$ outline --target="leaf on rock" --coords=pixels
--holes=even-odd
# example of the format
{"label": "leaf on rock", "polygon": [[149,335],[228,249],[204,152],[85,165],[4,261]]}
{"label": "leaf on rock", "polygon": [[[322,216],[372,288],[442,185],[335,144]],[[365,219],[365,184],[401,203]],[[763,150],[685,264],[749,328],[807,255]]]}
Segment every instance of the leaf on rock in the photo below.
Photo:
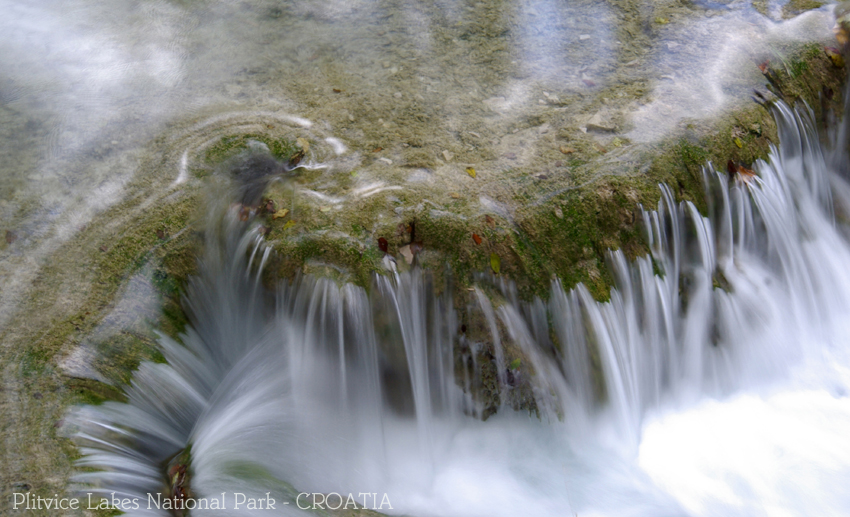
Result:
{"label": "leaf on rock", "polygon": [[468,175],[473,178],[476,178],[476,172],[474,168],[472,167],[468,167],[465,169]]}
{"label": "leaf on rock", "polygon": [[482,241],[482,238],[478,235],[474,233],[473,232],[472,237],[476,245],[480,245]]}
{"label": "leaf on rock", "polygon": [[295,220],[290,220],[286,222],[283,227],[283,230],[286,230],[294,226],[295,226],[296,222]]}
{"label": "leaf on rock", "polygon": [[490,258],[490,264],[492,269],[494,273],[498,274],[500,273],[500,269],[501,261],[499,256],[495,253],[491,253]]}
{"label": "leaf on rock", "polygon": [[833,47],[824,47],[825,52],[835,66],[839,68],[844,68],[845,64],[844,59],[839,50]]}
{"label": "leaf on rock", "polygon": [[521,359],[519,358],[515,358],[510,364],[510,369],[515,370],[521,367]]}
{"label": "leaf on rock", "polygon": [[287,216],[289,212],[289,209],[284,208],[282,209],[277,211],[273,214],[272,219],[275,220],[281,218],[283,218]]}
{"label": "leaf on rock", "polygon": [[386,238],[382,237],[378,239],[378,245],[380,250],[385,253],[388,253],[388,242]]}

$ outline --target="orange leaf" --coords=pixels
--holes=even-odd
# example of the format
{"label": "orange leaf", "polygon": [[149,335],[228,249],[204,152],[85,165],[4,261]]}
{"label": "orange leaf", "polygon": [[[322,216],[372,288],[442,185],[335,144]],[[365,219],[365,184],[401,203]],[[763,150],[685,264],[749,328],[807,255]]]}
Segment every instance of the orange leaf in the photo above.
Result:
{"label": "orange leaf", "polygon": [[480,245],[482,241],[482,238],[478,235],[474,233],[473,232],[472,237],[473,239],[476,244],[476,245]]}

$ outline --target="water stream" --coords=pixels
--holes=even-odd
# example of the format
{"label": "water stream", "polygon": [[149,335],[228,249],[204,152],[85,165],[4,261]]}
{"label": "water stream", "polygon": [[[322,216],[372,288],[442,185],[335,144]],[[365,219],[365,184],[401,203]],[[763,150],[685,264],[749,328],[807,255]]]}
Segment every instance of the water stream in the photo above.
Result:
{"label": "water stream", "polygon": [[[657,209],[642,212],[653,254],[630,264],[618,250],[609,255],[617,286],[608,303],[595,302],[583,285],[567,292],[553,281],[549,301],[520,302],[510,281],[481,276],[469,313],[481,313],[484,343],[463,332],[452,299],[435,287],[434,278],[418,270],[375,277],[371,290],[306,276],[267,293],[259,277],[269,253],[253,222],[240,222],[234,209],[220,208],[210,219],[200,273],[186,295],[193,326],[177,342],[161,337],[166,364],[142,364],[128,392],[129,402],[82,408],[76,413],[85,465],[106,469],[76,476],[87,488],[139,497],[162,489],[162,463],[191,445],[192,490],[196,498],[243,491],[261,498],[269,490],[285,500],[295,491],[388,496],[391,513],[415,515],[843,515],[850,507],[845,485],[850,478],[850,391],[850,355],[847,347],[850,246],[843,227],[850,191],[838,168],[847,154],[823,151],[806,108],[792,110],[780,102],[773,108],[782,136],[768,163],[757,163],[758,178],[733,180],[709,167],[704,175],[711,213],[706,218],[690,203],[676,204],[666,186]],[[499,411],[482,422],[481,399],[471,396],[487,374],[473,352],[488,343],[492,347]],[[534,403],[532,411],[512,411],[508,405],[525,381]],[[506,350],[523,359],[507,365]]]}

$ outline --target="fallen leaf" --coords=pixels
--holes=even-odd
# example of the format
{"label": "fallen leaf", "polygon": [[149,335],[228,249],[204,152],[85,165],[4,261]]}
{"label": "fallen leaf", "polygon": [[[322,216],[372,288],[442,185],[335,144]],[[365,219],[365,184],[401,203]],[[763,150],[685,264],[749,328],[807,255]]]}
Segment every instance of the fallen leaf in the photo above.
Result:
{"label": "fallen leaf", "polygon": [[561,153],[566,154],[570,154],[576,152],[574,148],[561,145],[559,149]]}
{"label": "fallen leaf", "polygon": [[669,19],[662,17],[656,17],[654,21],[658,24],[661,25],[665,25],[669,23]]}
{"label": "fallen leaf", "polygon": [[413,258],[414,258],[414,254],[412,250],[410,245],[406,245],[398,249],[400,254],[401,253],[405,260],[408,265],[412,264]]}
{"label": "fallen leaf", "polygon": [[460,194],[453,192],[451,194],[450,192],[450,197],[452,197],[454,199],[461,199],[462,197]]}
{"label": "fallen leaf", "polygon": [[326,213],[330,211],[331,209],[331,207],[327,206],[322,206],[319,208],[320,212]]}
{"label": "fallen leaf", "polygon": [[296,144],[299,148],[305,152],[309,151],[309,149],[310,145],[308,140],[302,137],[300,137],[296,139]]}
{"label": "fallen leaf", "polygon": [[741,179],[746,182],[755,177],[756,173],[752,170],[745,167],[739,164],[737,167],[737,171]]}
{"label": "fallen leaf", "polygon": [[105,245],[103,245],[99,248],[101,252],[106,252],[108,251],[108,247]]}
{"label": "fallen leaf", "polygon": [[378,245],[380,250],[385,253],[388,253],[388,240],[382,237],[378,239]]}
{"label": "fallen leaf", "polygon": [[515,358],[510,364],[510,369],[515,370],[521,367],[521,359],[519,358]]}
{"label": "fallen leaf", "polygon": [[166,233],[161,229],[157,230],[156,231],[156,236],[160,239],[162,240],[166,238]]}
{"label": "fallen leaf", "polygon": [[472,167],[468,167],[465,169],[468,175],[473,178],[476,178],[476,172],[474,168]]}
{"label": "fallen leaf", "polygon": [[473,232],[472,237],[476,245],[480,245],[482,241],[482,238],[478,235],[474,233]]}
{"label": "fallen leaf", "polygon": [[304,149],[300,149],[300,150],[294,153],[289,159],[288,164],[290,168],[295,168],[301,161],[305,157],[305,153]]}
{"label": "fallen leaf", "polygon": [[275,213],[275,204],[273,200],[269,199],[268,199],[264,205],[264,208],[265,212],[270,213]]}
{"label": "fallen leaf", "polygon": [[844,68],[845,64],[844,58],[841,54],[838,49],[831,47],[824,47],[824,51],[831,60],[834,65],[839,68]]}
{"label": "fallen leaf", "polygon": [[492,269],[494,273],[499,274],[500,272],[500,262],[501,264],[500,257],[495,253],[491,253],[490,258],[490,264]]}
{"label": "fallen leaf", "polygon": [[286,230],[294,226],[295,226],[296,222],[295,220],[290,220],[286,222],[283,227],[283,230]]}
{"label": "fallen leaf", "polygon": [[280,218],[284,218],[289,213],[289,209],[284,208],[282,209],[277,211],[273,214],[272,219],[275,220]]}
{"label": "fallen leaf", "polygon": [[487,215],[485,217],[485,222],[492,228],[490,229],[495,228],[495,221],[491,216]]}
{"label": "fallen leaf", "polygon": [[378,147],[372,150],[374,151],[371,152],[376,153],[382,151],[383,149],[382,147]]}
{"label": "fallen leaf", "polygon": [[743,143],[740,138],[736,137],[733,139],[734,142],[738,148],[742,148],[743,147]]}
{"label": "fallen leaf", "polygon": [[341,89],[333,88],[332,91],[337,94],[342,92],[342,90]]}
{"label": "fallen leaf", "polygon": [[730,179],[734,178],[734,176],[737,172],[737,166],[734,162],[734,161],[730,159],[730,160],[727,161],[727,172],[729,175]]}
{"label": "fallen leaf", "polygon": [[758,65],[758,67],[761,72],[761,73],[766,74],[768,71],[769,62],[770,61],[766,60],[765,61]]}

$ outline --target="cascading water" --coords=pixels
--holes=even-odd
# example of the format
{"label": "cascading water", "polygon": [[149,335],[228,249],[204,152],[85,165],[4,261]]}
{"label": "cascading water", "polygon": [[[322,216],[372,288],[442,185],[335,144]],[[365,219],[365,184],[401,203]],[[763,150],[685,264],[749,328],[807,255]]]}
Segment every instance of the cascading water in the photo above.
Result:
{"label": "cascading water", "polygon": [[[199,499],[225,492],[230,514],[237,514],[233,493],[276,497],[279,513],[297,513],[297,492],[353,494],[358,503],[390,513],[417,515],[843,515],[850,511],[850,499],[843,488],[850,479],[850,450],[843,438],[850,429],[850,358],[847,354],[850,250],[843,225],[850,210],[850,189],[838,171],[846,154],[824,156],[807,109],[792,110],[781,102],[773,106],[782,145],[772,150],[770,163],[757,162],[758,177],[730,179],[709,167],[705,175],[709,215],[704,217],[692,203],[677,204],[665,185],[657,210],[643,212],[651,254],[630,264],[619,250],[609,254],[616,285],[608,302],[596,302],[583,285],[567,291],[555,280],[548,301],[520,302],[510,281],[481,276],[467,307],[455,307],[449,285],[436,289],[433,277],[419,271],[375,277],[370,290],[305,276],[267,293],[259,279],[269,252],[255,226],[222,209],[207,231],[200,276],[191,283],[186,297],[192,325],[180,339],[160,338],[165,364],[143,363],[127,391],[128,401],[75,410],[76,438],[84,455],[79,465],[99,470],[76,475],[84,490],[142,499],[142,508],[127,513],[168,514],[147,505],[148,492]],[[189,481],[174,482],[180,467],[189,471]]]}

